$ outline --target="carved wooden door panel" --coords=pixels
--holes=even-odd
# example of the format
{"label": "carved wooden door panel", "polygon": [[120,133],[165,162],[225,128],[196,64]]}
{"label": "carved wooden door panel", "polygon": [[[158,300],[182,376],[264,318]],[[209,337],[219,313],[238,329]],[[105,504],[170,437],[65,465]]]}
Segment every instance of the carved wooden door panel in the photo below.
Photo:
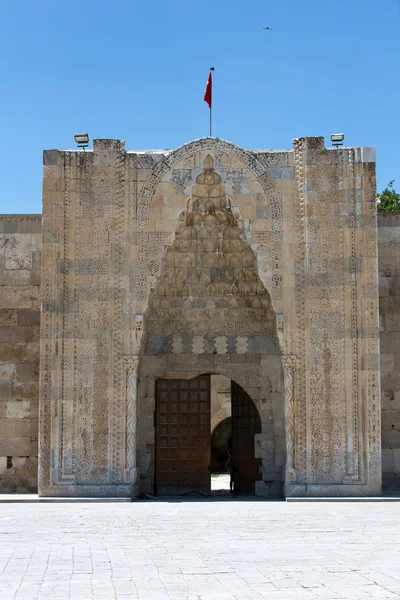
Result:
{"label": "carved wooden door panel", "polygon": [[232,461],[235,468],[234,477],[234,489],[235,493],[246,494],[255,494],[255,480],[261,480],[260,468],[262,463],[261,459],[256,459],[254,455],[254,437],[256,433],[261,433],[261,421],[258,411],[249,395],[236,383],[232,380],[231,387],[232,415]]}
{"label": "carved wooden door panel", "polygon": [[191,380],[158,380],[156,390],[156,490],[159,495],[178,495],[196,492],[206,495],[210,495],[210,474],[208,467],[210,460],[210,375],[203,375]]}

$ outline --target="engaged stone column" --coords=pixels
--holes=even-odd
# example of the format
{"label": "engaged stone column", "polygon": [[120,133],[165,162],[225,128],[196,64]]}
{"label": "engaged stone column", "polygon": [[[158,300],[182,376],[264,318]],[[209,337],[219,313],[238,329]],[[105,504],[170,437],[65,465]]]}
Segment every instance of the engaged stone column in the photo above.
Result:
{"label": "engaged stone column", "polygon": [[294,466],[294,448],[295,426],[294,397],[295,397],[294,386],[294,376],[296,360],[295,356],[283,356],[282,361],[284,372],[285,409],[285,424],[286,446],[286,456],[285,479],[286,483],[296,482],[296,472]]}
{"label": "engaged stone column", "polygon": [[126,364],[126,384],[127,388],[126,399],[127,404],[126,407],[126,455],[125,482],[135,484],[137,477],[136,452],[137,428],[137,374],[139,361],[139,357],[131,357]]}

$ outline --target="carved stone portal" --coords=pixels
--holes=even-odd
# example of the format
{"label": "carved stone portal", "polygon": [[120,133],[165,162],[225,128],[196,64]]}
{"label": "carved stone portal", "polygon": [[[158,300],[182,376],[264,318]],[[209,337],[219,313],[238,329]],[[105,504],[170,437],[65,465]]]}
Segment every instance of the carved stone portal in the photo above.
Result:
{"label": "carved stone portal", "polygon": [[[127,152],[121,140],[94,140],[92,152],[48,150],[44,157],[41,296],[40,379],[39,494],[45,496],[129,496],[139,488],[151,491],[154,445],[155,379],[165,377],[165,372],[216,373],[233,379],[249,394],[260,413],[263,430],[258,449],[264,453],[259,494],[282,481],[282,469],[286,468],[286,494],[290,496],[380,495],[381,487],[380,357],[379,353],[375,165],[371,148],[325,149],[323,138],[310,137],[294,140],[293,149],[281,151],[245,150],[217,137],[197,139],[171,151]],[[38,350],[29,342],[26,357],[28,363]],[[283,376],[281,352],[285,355]]]}

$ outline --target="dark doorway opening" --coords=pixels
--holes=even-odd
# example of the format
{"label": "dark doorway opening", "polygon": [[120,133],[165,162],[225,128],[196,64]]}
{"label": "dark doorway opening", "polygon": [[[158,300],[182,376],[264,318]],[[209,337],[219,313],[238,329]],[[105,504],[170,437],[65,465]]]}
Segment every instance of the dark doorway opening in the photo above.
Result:
{"label": "dark doorway opening", "polygon": [[211,459],[210,463],[211,479],[211,491],[212,495],[229,495],[230,491],[230,486],[229,463],[232,446],[232,418],[229,416],[221,421],[214,429],[211,436]]}

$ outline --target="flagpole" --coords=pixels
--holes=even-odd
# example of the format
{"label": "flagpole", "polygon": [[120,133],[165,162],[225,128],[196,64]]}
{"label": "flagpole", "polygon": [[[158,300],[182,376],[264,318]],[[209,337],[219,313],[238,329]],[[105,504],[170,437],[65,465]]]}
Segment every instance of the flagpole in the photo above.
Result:
{"label": "flagpole", "polygon": [[[211,94],[210,111],[210,137],[212,137],[212,84],[211,86]],[[210,76],[215,69],[216,68],[212,67],[210,69]]]}
{"label": "flagpole", "polygon": [[209,106],[209,134],[211,138],[212,136],[212,71],[215,71],[214,67],[211,67],[209,71],[209,75],[207,81],[206,88],[204,96],[204,100]]}

